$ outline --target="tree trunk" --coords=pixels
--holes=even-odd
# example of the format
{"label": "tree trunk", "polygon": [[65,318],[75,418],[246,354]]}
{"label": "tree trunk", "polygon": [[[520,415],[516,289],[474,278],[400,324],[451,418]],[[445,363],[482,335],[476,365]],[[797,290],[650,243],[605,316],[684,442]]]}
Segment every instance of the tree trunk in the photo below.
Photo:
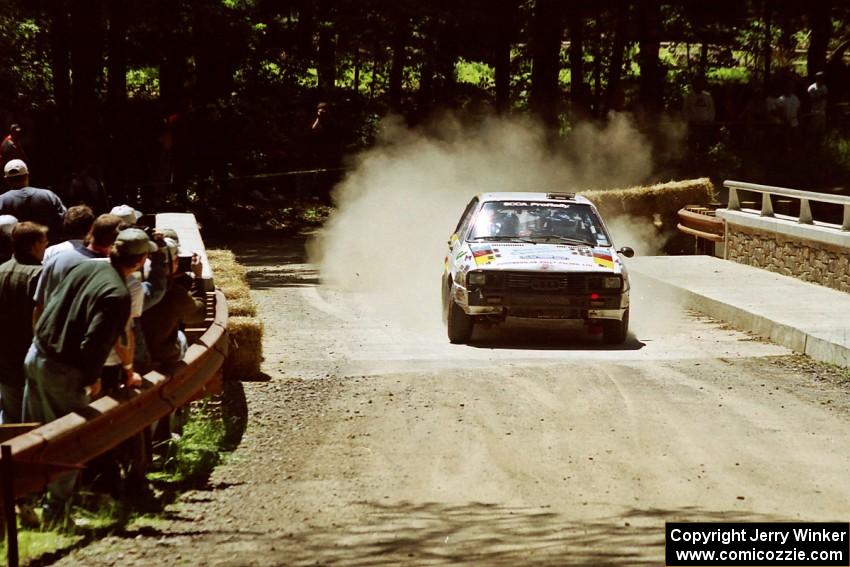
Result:
{"label": "tree trunk", "polygon": [[571,77],[570,88],[570,96],[574,113],[581,115],[587,114],[587,94],[584,82],[583,58],[584,50],[584,18],[580,4],[574,4],[567,12],[567,23],[570,40],[570,53],[569,57]]}
{"label": "tree trunk", "polygon": [[561,15],[557,0],[536,0],[533,18],[531,43],[532,47],[532,63],[530,103],[531,110],[549,127],[558,128],[558,107],[559,91],[558,78],[560,63],[561,38],[563,27]]}
{"label": "tree trunk", "polygon": [[183,21],[180,0],[160,0],[158,10],[161,19],[159,25],[162,36],[161,40],[164,46],[160,62],[160,96],[165,114],[169,115],[179,111],[187,110],[185,87],[187,56]]}
{"label": "tree trunk", "polygon": [[109,144],[105,149],[106,161],[103,175],[107,187],[124,187],[127,181],[126,174],[128,169],[127,164],[128,155],[126,139],[127,68],[126,47],[126,37],[129,20],[128,6],[125,0],[111,0],[108,4],[108,17],[109,25],[107,37],[107,50],[108,54],[107,69],[108,80],[107,87],[107,128],[109,136]]}
{"label": "tree trunk", "polygon": [[74,154],[76,165],[97,164],[97,143],[99,120],[99,99],[97,89],[98,76],[103,67],[102,55],[103,43],[103,32],[102,5],[99,0],[75,0],[71,5],[71,59],[72,81],[72,105],[75,122],[73,126],[74,138]]}
{"label": "tree trunk", "polygon": [[331,99],[334,91],[335,83],[335,47],[334,42],[335,36],[331,13],[331,5],[328,0],[324,0],[318,3],[319,17],[319,39],[317,68],[319,93],[321,97],[327,100]]}
{"label": "tree trunk", "polygon": [[771,76],[772,42],[772,4],[771,0],[763,0],[763,20],[765,35],[763,39],[764,65],[763,74],[764,72],[764,84],[766,89],[770,87]]}
{"label": "tree trunk", "polygon": [[651,113],[659,112],[662,105],[662,89],[663,81],[661,65],[659,60],[661,20],[660,4],[654,0],[640,0],[638,5],[641,36],[639,42],[639,52],[638,59],[640,68],[639,89],[640,100],[643,108]]}
{"label": "tree trunk", "polygon": [[608,110],[620,110],[624,107],[624,103],[621,86],[628,21],[628,4],[615,1],[614,6],[615,29],[613,38],[608,77],[608,85],[606,95],[606,106]]}
{"label": "tree trunk", "polygon": [[[57,107],[58,119],[58,126],[56,135],[60,137],[59,146],[62,150],[61,159],[67,160],[67,149],[71,147],[71,138],[68,134],[71,130],[71,101],[69,8],[67,0],[53,0],[50,5],[51,14],[50,32],[51,54],[51,67],[53,82],[53,92]],[[68,168],[68,163],[60,162],[55,165],[64,170]]]}
{"label": "tree trunk", "polygon": [[[393,19],[394,23],[394,28],[392,36],[392,57],[391,66],[389,74],[389,89],[390,107],[395,111],[399,111],[401,107],[403,82],[403,73],[406,61],[406,55],[405,55],[409,33],[409,19],[402,9],[398,9]],[[376,62],[379,47],[376,43]],[[377,75],[373,73],[373,85]]]}
{"label": "tree trunk", "polygon": [[128,7],[125,0],[110,0],[109,6],[108,57],[108,84],[107,101],[111,113],[117,113],[122,111],[127,99],[127,86],[126,75],[127,69],[126,46],[126,38],[128,23]]}
{"label": "tree trunk", "polygon": [[70,49],[69,26],[69,9],[67,0],[54,0],[51,4],[51,25],[50,29],[51,43],[51,66],[53,81],[54,97],[62,119],[68,118],[70,106],[70,91],[71,87],[70,76]]}
{"label": "tree trunk", "polygon": [[815,73],[824,69],[831,32],[831,12],[832,4],[831,0],[809,0],[809,17],[811,24],[811,31],[810,42],[807,57],[807,71],[810,81],[814,79]]}
{"label": "tree trunk", "polygon": [[495,104],[497,112],[502,113],[508,110],[510,106],[510,81],[511,45],[514,33],[516,9],[515,1],[504,0],[496,5],[498,16],[493,56],[494,60],[495,80]]}

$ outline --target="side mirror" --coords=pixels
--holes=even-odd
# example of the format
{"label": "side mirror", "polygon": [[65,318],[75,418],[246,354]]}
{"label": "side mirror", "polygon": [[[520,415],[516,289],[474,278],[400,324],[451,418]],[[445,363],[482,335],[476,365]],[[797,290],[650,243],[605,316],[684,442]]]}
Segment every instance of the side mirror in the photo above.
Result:
{"label": "side mirror", "polygon": [[630,258],[634,256],[634,251],[631,247],[625,246],[616,251],[629,259]]}

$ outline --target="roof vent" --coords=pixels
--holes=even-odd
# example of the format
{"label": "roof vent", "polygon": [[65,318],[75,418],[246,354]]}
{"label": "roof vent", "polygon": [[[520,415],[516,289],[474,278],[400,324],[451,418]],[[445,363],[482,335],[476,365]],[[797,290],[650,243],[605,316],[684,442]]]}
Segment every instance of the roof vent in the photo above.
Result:
{"label": "roof vent", "polygon": [[550,199],[561,200],[570,200],[575,198],[575,193],[559,192],[548,192],[546,197]]}

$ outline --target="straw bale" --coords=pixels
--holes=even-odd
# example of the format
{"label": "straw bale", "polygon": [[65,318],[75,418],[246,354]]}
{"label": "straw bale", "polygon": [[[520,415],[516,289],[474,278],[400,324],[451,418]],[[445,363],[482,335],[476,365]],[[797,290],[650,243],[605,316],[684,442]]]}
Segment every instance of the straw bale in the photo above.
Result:
{"label": "straw bale", "polygon": [[228,332],[233,344],[224,365],[225,377],[237,379],[259,374],[262,357],[262,342],[263,324],[256,316],[257,312],[256,304],[251,297],[245,269],[237,260],[232,251],[224,249],[207,250],[207,256],[211,265],[216,286],[221,290],[227,300],[229,317],[228,322]]}
{"label": "straw bale", "polygon": [[659,214],[663,217],[675,216],[678,210],[687,205],[706,204],[714,200],[716,195],[713,185],[708,178],[675,181],[659,184],[601,191],[594,191],[582,193],[595,203],[603,216],[631,215],[651,217],[655,214]]}
{"label": "straw bale", "polygon": [[234,316],[228,319],[228,332],[231,339],[231,347],[224,365],[224,376],[229,379],[238,379],[251,377],[259,374],[262,360],[262,345],[263,325],[261,321],[255,317]]}
{"label": "straw bale", "polygon": [[227,298],[228,313],[230,317],[255,317],[257,314],[257,308],[255,302],[249,297],[243,297],[241,298]]}

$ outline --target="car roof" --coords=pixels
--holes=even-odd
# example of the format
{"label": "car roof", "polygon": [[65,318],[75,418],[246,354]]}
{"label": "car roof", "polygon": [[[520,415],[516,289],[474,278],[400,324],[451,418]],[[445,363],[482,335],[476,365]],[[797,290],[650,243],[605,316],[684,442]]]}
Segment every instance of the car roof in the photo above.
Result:
{"label": "car roof", "polygon": [[[591,204],[593,203],[584,196],[563,192],[490,192],[488,193],[482,193],[477,196],[480,202],[503,201],[523,201],[571,203]],[[558,199],[552,196],[552,195],[559,195]]]}

